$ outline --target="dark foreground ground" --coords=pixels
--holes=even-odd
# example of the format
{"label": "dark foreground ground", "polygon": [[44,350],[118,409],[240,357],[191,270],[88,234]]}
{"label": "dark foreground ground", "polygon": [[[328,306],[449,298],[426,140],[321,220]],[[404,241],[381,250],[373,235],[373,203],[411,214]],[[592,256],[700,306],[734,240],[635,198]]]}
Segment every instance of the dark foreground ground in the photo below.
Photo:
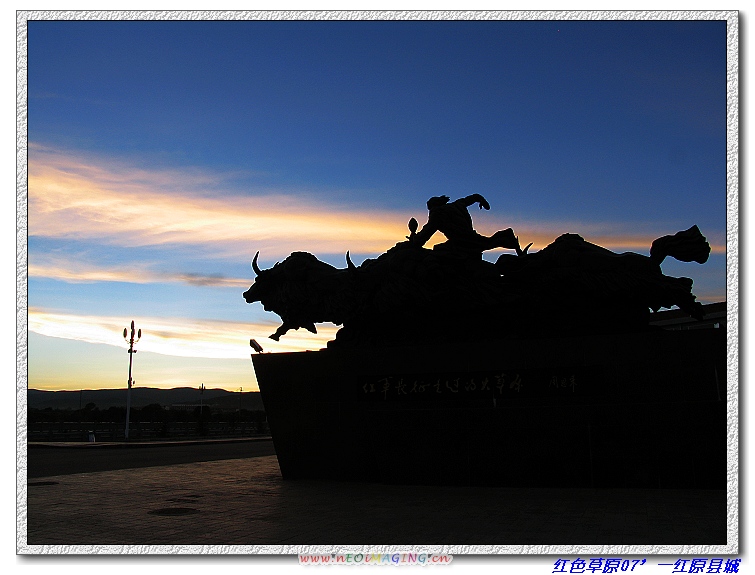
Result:
{"label": "dark foreground ground", "polygon": [[26,509],[20,508],[19,553],[123,552],[123,548],[86,547],[77,549],[66,546],[139,546],[139,553],[198,552],[197,546],[216,545],[223,553],[291,553],[305,545],[332,546],[420,545],[429,551],[459,553],[523,553],[521,546],[546,546],[538,553],[554,553],[557,546],[632,546],[639,553],[696,552],[732,555],[737,543],[727,524],[727,503],[725,490],[599,489],[546,489],[384,485],[380,484],[283,480],[270,443],[264,441],[141,447],[33,447],[29,449],[29,476],[25,495]]}

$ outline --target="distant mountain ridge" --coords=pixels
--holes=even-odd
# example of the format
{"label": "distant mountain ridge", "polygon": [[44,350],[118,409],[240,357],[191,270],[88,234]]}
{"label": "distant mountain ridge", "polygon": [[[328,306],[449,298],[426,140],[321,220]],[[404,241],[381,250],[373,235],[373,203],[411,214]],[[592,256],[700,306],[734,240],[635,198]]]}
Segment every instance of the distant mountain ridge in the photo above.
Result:
{"label": "distant mountain ridge", "polygon": [[[231,392],[221,389],[205,389],[201,397],[199,389],[186,387],[166,389],[133,387],[131,391],[131,407],[138,408],[155,403],[167,408],[175,404],[200,404],[200,398],[203,404],[222,409],[230,409],[265,410],[259,392]],[[47,408],[76,410],[93,402],[99,410],[111,407],[126,407],[127,389],[104,389],[94,390],[52,391],[29,389],[27,393],[27,404],[28,408],[43,409]]]}

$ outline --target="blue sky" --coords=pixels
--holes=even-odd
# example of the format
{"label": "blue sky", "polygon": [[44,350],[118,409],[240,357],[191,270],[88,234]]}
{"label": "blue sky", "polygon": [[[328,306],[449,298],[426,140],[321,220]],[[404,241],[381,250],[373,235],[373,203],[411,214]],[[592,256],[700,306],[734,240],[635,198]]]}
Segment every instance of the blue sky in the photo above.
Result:
{"label": "blue sky", "polygon": [[472,211],[476,226],[483,234],[513,226],[522,241],[539,250],[562,233],[572,232],[617,251],[647,252],[653,238],[698,225],[714,247],[706,265],[663,263],[667,274],[694,278],[697,297],[706,303],[726,299],[726,24],[722,21],[215,22],[35,21],[28,24],[29,260],[29,386],[39,388],[124,387],[128,359],[120,332],[133,318],[144,333],[133,376],[141,386],[253,387],[248,342],[253,336],[269,350],[318,349],[332,336],[334,327],[324,325],[318,338],[292,331],[277,344],[265,337],[275,330],[278,317],[243,302],[241,294],[254,278],[248,263],[258,249],[263,268],[297,249],[342,267],[347,249],[358,263],[403,239],[409,217],[424,221],[429,196],[481,193],[491,202],[491,212]]}

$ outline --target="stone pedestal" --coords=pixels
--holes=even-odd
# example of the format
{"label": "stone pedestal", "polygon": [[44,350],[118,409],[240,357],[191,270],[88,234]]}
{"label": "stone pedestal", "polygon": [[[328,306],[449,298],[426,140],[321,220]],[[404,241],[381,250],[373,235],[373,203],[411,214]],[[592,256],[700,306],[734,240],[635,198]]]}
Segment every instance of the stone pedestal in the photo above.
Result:
{"label": "stone pedestal", "polygon": [[306,478],[416,484],[482,484],[515,487],[551,487],[726,488],[726,342],[724,329],[669,331],[660,330],[640,333],[498,341],[439,347],[402,347],[253,355],[253,362],[284,479]]}

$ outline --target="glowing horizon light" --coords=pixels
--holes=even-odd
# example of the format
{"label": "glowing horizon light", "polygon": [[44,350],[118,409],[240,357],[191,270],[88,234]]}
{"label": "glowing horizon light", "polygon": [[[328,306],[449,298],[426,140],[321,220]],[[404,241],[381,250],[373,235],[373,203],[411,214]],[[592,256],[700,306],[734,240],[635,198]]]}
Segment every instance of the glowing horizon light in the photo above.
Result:
{"label": "glowing horizon light", "polygon": [[[128,375],[127,349],[101,344],[89,343],[72,339],[61,339],[30,332],[28,340],[28,354],[33,359],[28,366],[28,388],[51,391],[93,389],[122,389],[125,395]],[[210,389],[237,390],[242,383],[245,390],[258,390],[254,370],[249,357],[245,359],[222,359],[167,356],[147,351],[139,345],[139,354],[134,368],[133,380],[138,389],[148,387],[162,389],[178,387],[196,387],[202,381]]]}
{"label": "glowing horizon light", "polygon": [[[274,324],[171,318],[136,317],[135,321],[142,327],[143,337],[137,349],[168,356],[215,359],[247,359],[251,352],[249,341],[250,337],[260,340],[266,352],[292,352],[322,349],[334,337],[338,327],[326,324],[318,326],[318,334],[312,334],[303,329],[289,332],[279,343],[260,334],[270,334],[276,330]],[[112,346],[125,349],[128,345],[123,342],[122,325],[129,325],[133,318],[117,317],[89,316],[51,312],[36,308],[29,308],[28,331],[51,337]]]}

